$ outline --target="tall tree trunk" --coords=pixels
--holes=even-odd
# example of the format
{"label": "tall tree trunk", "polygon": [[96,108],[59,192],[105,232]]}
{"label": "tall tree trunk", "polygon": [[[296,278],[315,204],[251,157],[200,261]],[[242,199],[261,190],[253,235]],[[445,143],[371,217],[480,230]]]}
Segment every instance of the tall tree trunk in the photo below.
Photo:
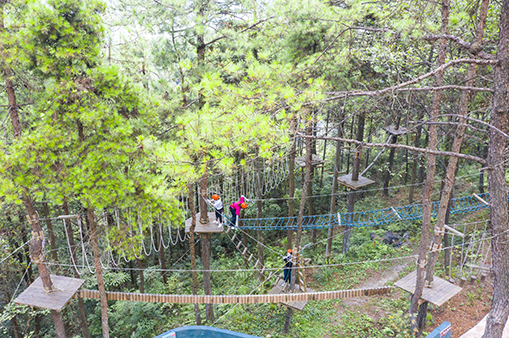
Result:
{"label": "tall tree trunk", "polygon": [[[210,262],[210,233],[201,233],[201,240],[203,271],[203,283],[205,295],[211,295],[211,285]],[[207,208],[206,200],[208,192],[208,178],[206,172],[202,177],[200,183],[200,193],[201,197],[199,201],[200,211],[200,222],[206,224],[209,222]],[[211,325],[214,321],[213,304],[206,304],[206,319]]]}
{"label": "tall tree trunk", "polygon": [[[388,189],[389,187],[390,180],[392,175],[392,171],[395,154],[395,148],[391,148],[389,153],[388,166],[385,175],[384,179],[383,192],[383,196],[388,197],[389,195]],[[401,116],[398,115],[395,126],[395,130],[398,130],[400,124]],[[396,144],[398,136],[397,135],[393,135],[390,142],[392,144]]]}
{"label": "tall tree trunk", "polygon": [[94,258],[94,263],[96,271],[95,273],[97,279],[100,298],[101,309],[102,327],[102,338],[109,338],[109,326],[108,322],[107,301],[107,296],[103,276],[101,263],[100,258],[100,251],[98,242],[97,229],[97,225],[94,210],[90,207],[86,209],[87,213],[87,217],[90,229],[90,241],[91,241]]}
{"label": "tall tree trunk", "polygon": [[[453,156],[449,158],[439,205],[439,208],[435,228],[439,230],[435,232],[433,240],[434,247],[429,255],[426,276],[426,286],[432,287],[433,283],[433,274],[439,252],[439,247],[442,241],[442,235],[445,231],[444,225],[448,208],[447,207],[451,198],[457,166],[458,158]],[[468,106],[471,96],[470,91],[463,91],[459,105],[459,125],[457,126],[451,148],[451,152],[458,153],[460,152],[463,139],[466,127],[466,120],[462,117],[466,117],[468,113]],[[475,42],[481,44],[489,4],[489,0],[483,0],[480,13]],[[467,72],[466,86],[470,87],[474,85],[474,79],[476,68],[476,64],[469,64]]]}
{"label": "tall tree trunk", "polygon": [[[306,168],[301,195],[299,212],[297,222],[297,232],[295,240],[295,246],[294,255],[300,250],[301,238],[302,237],[303,225],[304,210],[306,202],[306,197],[307,187],[309,183],[311,176],[311,152],[312,154],[311,145],[311,138],[305,138],[306,146]],[[292,313],[292,309],[289,307],[287,307],[287,311],[285,319],[284,333],[288,333],[290,328],[291,319]],[[294,287],[297,272],[296,268],[297,268],[295,263],[292,268],[291,278],[290,283],[290,291],[292,291]],[[307,135],[312,135],[312,125],[313,124],[309,123],[307,129]]]}
{"label": "tall tree trunk", "polygon": [[158,255],[159,263],[161,267],[161,274],[163,279],[163,283],[166,285],[168,284],[167,271],[166,272],[165,255],[163,241],[164,241],[163,234],[163,230],[161,226],[159,233],[158,240],[159,251]]}
{"label": "tall tree trunk", "polygon": [[[296,146],[297,141],[298,140],[294,139],[291,146],[289,157],[289,188],[288,211],[288,215],[291,219],[294,215],[294,206],[295,184],[295,168]],[[288,230],[287,235],[287,239],[286,250],[292,248],[292,236],[293,230]],[[293,135],[294,135],[297,123],[296,119],[292,119],[291,124],[291,130]]]}
{"label": "tall tree trunk", "polygon": [[[28,214],[27,218],[32,228],[32,232],[34,236],[30,244],[31,260],[36,263],[39,271],[39,274],[43,283],[43,287],[47,292],[51,292],[55,290],[54,286],[51,279],[49,270],[44,263],[43,245],[44,233],[38,219],[39,218],[29,199],[25,194],[22,199],[26,210]],[[51,310],[55,327],[55,333],[57,338],[65,338],[65,329],[62,317],[61,312],[55,310]]]}
{"label": "tall tree trunk", "polygon": [[[258,260],[263,267],[265,265],[264,260],[264,253],[263,240],[264,242],[262,230],[256,230],[257,235],[258,255]],[[257,214],[257,218],[260,219],[263,217],[263,207],[262,202],[261,187],[257,181],[256,198]],[[264,274],[259,273],[259,279],[260,283],[264,282],[265,278]],[[256,163],[257,167],[257,171],[260,172],[261,170],[261,161],[257,160]],[[259,219],[257,222],[258,226],[262,225]]]}
{"label": "tall tree trunk", "polygon": [[[411,177],[409,195],[409,204],[412,204],[414,200],[414,195],[415,185],[417,177],[417,170],[419,162],[419,154],[414,151],[413,158]],[[421,127],[420,123],[416,129],[416,132],[414,142],[414,147],[419,148],[420,146],[420,142],[422,126]],[[420,109],[418,116],[418,122],[421,121],[424,115],[424,109]]]}
{"label": "tall tree trunk", "polygon": [[[189,233],[190,235],[189,241],[190,247],[190,251],[192,271],[192,291],[193,295],[197,295],[198,283],[197,270],[195,248],[195,234],[194,232],[196,224],[196,214],[194,202],[194,193],[192,184],[188,184],[188,197],[189,207],[192,219]],[[195,315],[196,325],[201,325],[201,318],[199,306],[197,303],[194,303],[194,307]]]}
{"label": "tall tree trunk", "polygon": [[[32,239],[30,248],[32,259],[37,264],[40,276],[43,282],[43,287],[47,290],[53,291],[54,287],[51,280],[50,273],[44,262],[44,255],[42,254],[44,233],[38,220],[38,216],[33,208],[29,195],[23,194],[22,198],[33,233],[38,235]],[[16,94],[14,89],[14,85],[11,79],[12,75],[12,71],[7,62],[4,62],[2,69],[6,79],[6,89],[8,100],[8,106],[9,114],[13,130],[14,137],[18,139],[21,137],[21,124],[19,119],[18,106],[16,100]],[[58,338],[65,337],[65,330],[61,313],[52,309],[51,313],[53,317],[55,328],[55,333]],[[6,1],[0,2],[0,33],[5,32],[4,17],[4,8]],[[4,46],[0,44],[0,53],[4,53]]]}
{"label": "tall tree trunk", "polygon": [[50,218],[50,213],[48,203],[44,202],[43,205],[43,214],[46,219],[46,223],[48,230],[52,259],[56,262],[54,263],[58,264],[59,262],[58,257],[58,253],[56,247],[56,242],[53,229],[53,225]]}
{"label": "tall tree trunk", "polygon": [[[488,185],[490,196],[490,210],[492,230],[492,238],[491,243],[493,271],[495,275],[492,306],[488,314],[486,326],[483,338],[500,338],[509,315],[509,258],[509,224],[507,194],[507,186],[505,178],[505,160],[504,151],[507,145],[507,139],[491,127],[488,156]],[[509,0],[502,0],[500,6],[499,37],[496,58],[500,61],[494,68],[494,90],[490,124],[507,134],[509,127],[509,20]]]}
{"label": "tall tree trunk", "polygon": [[143,263],[140,259],[136,258],[137,268],[138,266],[139,282],[139,289],[140,293],[144,293],[144,273],[143,275],[144,270]]}
{"label": "tall tree trunk", "polygon": [[[358,180],[361,157],[362,147],[357,147],[354,153],[354,156],[352,170],[352,181],[357,181]],[[353,220],[353,214],[355,207],[355,200],[356,194],[355,190],[351,189],[349,193],[348,200],[347,209],[348,217],[348,223],[351,223]],[[362,142],[363,140],[364,131],[365,113],[361,112],[358,117],[358,127],[356,135],[356,140]],[[345,225],[345,229],[343,238],[342,253],[345,254],[349,251],[351,231],[351,227],[347,224]]]}
{"label": "tall tree trunk", "polygon": [[[83,299],[77,294],[78,305],[80,320],[80,324],[81,332],[85,338],[90,338],[87,319]],[[70,253],[72,261],[76,263],[77,262],[76,250],[76,246],[74,241],[74,237],[71,225],[71,221],[67,219],[64,219],[64,224],[67,237],[69,241]],[[70,215],[69,209],[67,201],[63,201],[62,207],[64,215]],[[73,269],[74,277],[79,278],[80,277],[78,269]]]}
{"label": "tall tree trunk", "polygon": [[[331,217],[335,217],[334,215],[336,211],[336,204],[338,187],[339,165],[339,160],[341,152],[341,142],[337,140],[336,147],[335,160],[333,166],[333,182],[331,200],[330,211]],[[328,229],[326,249],[326,259],[328,262],[332,251],[332,242],[334,234],[334,228],[331,223],[331,225]],[[338,137],[342,137],[341,132],[341,115],[340,117],[338,127]]]}
{"label": "tall tree trunk", "polygon": [[[431,216],[432,208],[431,193],[434,182],[436,167],[436,156],[432,154],[427,154],[427,165],[426,180],[423,192],[422,211],[422,225],[420,243],[417,264],[416,285],[409,310],[412,332],[417,335],[420,334],[415,316],[424,285],[424,270],[426,263],[426,254],[429,247],[429,239],[431,227]],[[442,18],[441,25],[441,34],[447,34],[447,30],[449,14],[449,0],[442,0],[441,14]],[[441,90],[434,90],[430,119],[434,121],[440,113]],[[429,127],[429,138],[428,149],[433,150],[437,150],[437,126],[432,123]],[[439,67],[445,63],[447,41],[444,39],[440,39],[439,46],[438,58],[436,67]],[[435,84],[438,88],[443,85],[443,79],[444,71],[437,72]],[[425,310],[427,305],[423,305],[420,309],[421,315]]]}

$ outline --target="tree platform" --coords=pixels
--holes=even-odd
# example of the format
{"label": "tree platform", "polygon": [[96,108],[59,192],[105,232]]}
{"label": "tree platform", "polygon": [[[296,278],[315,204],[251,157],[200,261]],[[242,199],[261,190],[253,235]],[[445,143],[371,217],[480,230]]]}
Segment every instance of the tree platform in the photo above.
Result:
{"label": "tree platform", "polygon": [[81,279],[59,276],[55,275],[51,275],[51,279],[55,288],[55,290],[49,293],[46,292],[43,287],[43,283],[41,277],[39,277],[23,292],[14,300],[14,303],[22,305],[26,305],[35,307],[51,309],[52,310],[61,311],[69,301],[79,290],[85,281]]}
{"label": "tree platform", "polygon": [[[280,304],[291,308],[296,310],[301,311],[303,310],[308,301],[292,301],[288,302],[281,302]],[[268,294],[280,294],[287,293],[289,292],[285,292],[281,286],[282,282],[278,279],[278,281],[274,287],[270,290]],[[300,289],[298,284],[295,284],[293,294],[303,293],[304,292]],[[315,290],[308,288],[307,287],[307,292],[315,292]]]}
{"label": "tree platform", "polygon": [[352,178],[352,174],[348,174],[338,178],[338,182],[343,185],[354,190],[356,190],[365,186],[370,185],[375,183],[375,181],[359,175],[357,181],[353,181]]}
{"label": "tree platform", "polygon": [[[205,224],[200,222],[200,216],[199,212],[196,216],[196,224],[194,232],[197,233],[222,233],[224,229],[224,224],[226,220],[223,216],[223,225],[219,227],[217,223],[213,223],[216,219],[215,216],[215,212],[208,212],[208,216],[209,222]],[[193,218],[190,218],[185,221],[185,232],[188,233],[190,232],[191,223]]]}
{"label": "tree platform", "polygon": [[[441,306],[442,305],[462,290],[462,288],[444,280],[438,277],[434,276],[433,280],[434,282],[432,288],[424,287],[421,299],[429,302],[437,306]],[[395,283],[395,286],[404,290],[412,294],[414,293],[416,284],[416,271],[414,271]]]}
{"label": "tree platform", "polygon": [[[322,158],[315,154],[312,154],[311,159],[311,164],[312,166],[316,166],[324,164],[324,160]],[[295,160],[295,164],[299,165],[301,167],[305,167],[306,165],[306,157],[304,156],[300,157],[296,157]]]}
{"label": "tree platform", "polygon": [[409,130],[408,129],[403,127],[399,127],[397,130],[394,125],[389,125],[391,126],[383,127],[383,128],[386,132],[392,135],[397,136],[403,135],[409,132]]}

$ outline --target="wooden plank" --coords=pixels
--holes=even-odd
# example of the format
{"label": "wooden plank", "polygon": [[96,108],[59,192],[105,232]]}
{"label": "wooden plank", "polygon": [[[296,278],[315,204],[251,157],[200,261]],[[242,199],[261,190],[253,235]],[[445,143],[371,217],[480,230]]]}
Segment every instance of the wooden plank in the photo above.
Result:
{"label": "wooden plank", "polygon": [[376,183],[374,182],[376,181],[367,178],[360,175],[359,176],[357,181],[353,181],[352,178],[352,174],[348,174],[338,178],[338,182],[343,185],[347,186],[349,188],[356,190],[365,186]]}
{"label": "wooden plank", "polygon": [[[208,213],[209,222],[205,224],[204,224],[199,221],[200,216],[199,212],[196,216],[196,220],[195,233],[219,233],[223,232],[224,228],[221,224],[219,227],[217,223],[213,223],[215,220],[215,212],[208,212],[207,215]],[[192,220],[192,218],[190,218],[185,221],[185,233],[189,233]]]}
{"label": "wooden plank", "polygon": [[54,275],[50,275],[55,289],[52,293],[46,293],[43,287],[42,279],[39,277],[23,292],[14,300],[14,303],[19,304],[54,310],[61,311],[69,301],[77,292],[81,287],[85,281],[81,279],[67,277]]}
{"label": "wooden plank", "polygon": [[[462,290],[462,288],[456,285],[450,283],[438,277],[434,276],[434,284],[432,288],[424,288],[421,298],[422,299],[431,303],[435,305],[440,306],[444,304],[444,303]],[[412,294],[413,294],[415,290],[416,278],[416,271],[414,271],[395,283],[395,286],[400,288]]]}

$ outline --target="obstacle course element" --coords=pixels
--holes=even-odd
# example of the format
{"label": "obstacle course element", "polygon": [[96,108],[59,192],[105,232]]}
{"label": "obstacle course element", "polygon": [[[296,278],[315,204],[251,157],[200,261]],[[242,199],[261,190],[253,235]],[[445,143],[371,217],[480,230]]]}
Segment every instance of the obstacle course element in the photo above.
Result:
{"label": "obstacle course element", "polygon": [[[442,305],[462,290],[462,288],[458,286],[448,282],[438,277],[434,276],[433,280],[434,282],[432,287],[428,287],[424,288],[420,301],[427,301],[437,306],[441,306]],[[414,293],[416,284],[416,271],[413,272],[396,282],[395,286],[400,288],[412,294]]]}
{"label": "obstacle course element", "polygon": [[[206,223],[201,223],[200,218],[200,213],[196,214],[196,223],[194,232],[197,233],[219,233],[223,232],[224,229],[222,225],[220,226],[219,227],[217,223],[214,223],[215,217],[215,213],[213,212],[207,212],[209,221]],[[188,233],[190,232],[191,222],[192,222],[192,218],[190,218],[185,221],[185,232]]]}
{"label": "obstacle course element", "polygon": [[[314,301],[339,299],[388,294],[392,291],[393,286],[385,286],[376,288],[328,291],[322,292],[291,293],[273,294],[243,295],[181,295],[159,294],[126,293],[122,292],[107,292],[107,300],[124,301],[151,302],[157,303],[206,304],[248,304],[271,303],[277,303],[297,301]],[[79,290],[79,297],[93,299],[100,299],[99,291],[93,290]]]}
{"label": "obstacle course element", "polygon": [[[282,302],[280,304],[298,311],[302,311],[308,302],[307,300],[294,300],[296,301]],[[278,280],[275,286],[270,290],[268,294],[271,295],[275,295],[280,294],[284,292],[279,280]],[[315,290],[308,288],[304,291],[298,284],[296,284],[292,294],[301,294],[305,292],[308,292],[312,293],[316,291]]]}
{"label": "obstacle course element", "polygon": [[53,291],[47,293],[44,289],[41,277],[39,277],[24,291],[13,301],[17,304],[24,305],[60,311],[63,309],[70,299],[75,297],[75,295],[81,287],[85,281],[81,279],[60,276],[54,275],[50,275],[52,281],[55,288]]}
{"label": "obstacle course element", "polygon": [[352,179],[352,174],[348,174],[338,178],[338,182],[343,185],[351,189],[356,190],[365,186],[370,185],[375,183],[375,181],[360,175],[358,175],[358,179],[356,180]]}
{"label": "obstacle course element", "polygon": [[[367,211],[362,211],[346,213],[304,216],[303,221],[303,230],[327,228],[339,226],[360,227],[374,226],[392,223],[398,221],[402,221],[417,220],[422,218],[422,206],[420,204]],[[243,225],[239,227],[244,230],[297,230],[297,216],[293,217],[263,218],[242,219]],[[455,198],[451,200],[451,214],[458,214],[476,211],[490,207],[473,196],[464,196],[466,197]],[[437,201],[432,203],[432,216],[436,216],[439,208],[439,202]],[[477,195],[485,201],[489,201],[489,194],[486,193]]]}

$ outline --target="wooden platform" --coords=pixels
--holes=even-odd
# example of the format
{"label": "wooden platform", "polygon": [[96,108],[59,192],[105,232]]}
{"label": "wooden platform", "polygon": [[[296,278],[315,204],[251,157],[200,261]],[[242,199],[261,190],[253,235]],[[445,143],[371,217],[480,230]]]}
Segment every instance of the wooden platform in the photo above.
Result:
{"label": "wooden platform", "polygon": [[403,135],[409,132],[408,128],[400,127],[397,129],[392,125],[388,126],[383,128],[385,131],[392,135],[398,136]]}
{"label": "wooden platform", "polygon": [[[279,303],[285,306],[296,310],[301,311],[303,310],[308,301],[304,300],[298,300],[294,301],[284,302]],[[281,286],[282,282],[278,280],[278,281],[268,294],[278,294],[289,293],[282,290],[284,289]],[[294,290],[293,294],[296,294],[303,293],[303,291],[299,289],[299,285],[295,284]],[[307,292],[315,292],[315,290],[308,288],[307,287]]]}
{"label": "wooden platform", "polygon": [[375,183],[375,181],[359,175],[358,180],[359,181],[353,181],[352,178],[352,174],[348,174],[338,178],[338,182],[343,185],[354,190],[356,190],[365,186],[370,185]]}
{"label": "wooden platform", "polygon": [[[462,288],[456,285],[450,283],[438,277],[434,276],[434,283],[432,288],[428,288],[424,287],[423,292],[421,298],[422,299],[431,303],[438,306],[442,305],[462,290]],[[413,294],[415,290],[416,278],[416,271],[414,271],[395,283],[395,286],[400,288],[412,294]]]}
{"label": "wooden platform", "polygon": [[[223,232],[224,228],[224,225],[218,228],[218,224],[213,222],[216,220],[215,213],[216,212],[208,212],[209,223],[208,224],[204,224],[200,222],[200,216],[199,212],[196,216],[196,222],[195,233],[219,233]],[[185,221],[185,232],[188,233],[191,226],[192,218],[190,218]],[[223,216],[223,222],[227,222],[226,221]]]}
{"label": "wooden platform", "polygon": [[[312,166],[316,166],[319,165],[324,164],[324,160],[320,157],[315,154],[312,154],[311,163]],[[304,156],[302,157],[296,157],[295,160],[295,164],[299,165],[301,167],[305,167],[306,165],[306,157]]]}
{"label": "wooden platform", "polygon": [[61,311],[69,301],[77,292],[81,287],[85,281],[81,279],[60,276],[54,275],[50,275],[56,290],[47,294],[43,288],[43,283],[41,277],[39,277],[23,292],[14,300],[14,303],[24,305]]}

